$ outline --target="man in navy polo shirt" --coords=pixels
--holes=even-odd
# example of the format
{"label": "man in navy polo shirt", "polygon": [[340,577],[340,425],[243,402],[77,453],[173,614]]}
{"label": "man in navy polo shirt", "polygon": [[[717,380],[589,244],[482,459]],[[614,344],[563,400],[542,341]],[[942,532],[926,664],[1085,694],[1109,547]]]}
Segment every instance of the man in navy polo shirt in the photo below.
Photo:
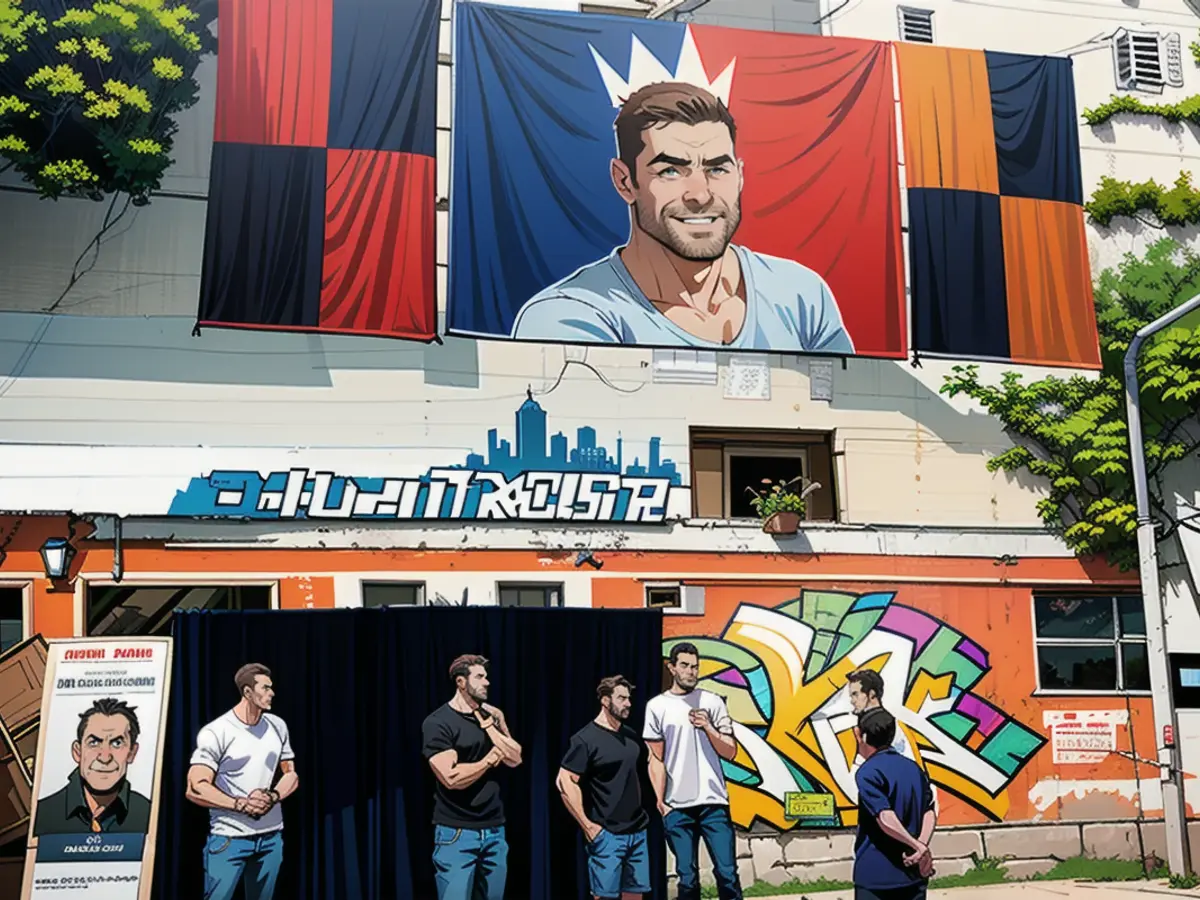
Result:
{"label": "man in navy polo shirt", "polygon": [[877,706],[860,714],[855,732],[859,753],[864,760],[855,777],[858,790],[858,827],[854,870],[855,900],[924,900],[934,868],[929,846],[936,824],[933,796],[928,778],[918,765],[895,751],[896,719],[885,710]]}

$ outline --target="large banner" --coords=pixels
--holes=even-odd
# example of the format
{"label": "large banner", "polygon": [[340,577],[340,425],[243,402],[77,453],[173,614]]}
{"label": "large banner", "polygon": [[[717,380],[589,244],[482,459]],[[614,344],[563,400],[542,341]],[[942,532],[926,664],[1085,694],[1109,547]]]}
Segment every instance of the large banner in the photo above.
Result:
{"label": "large banner", "polygon": [[157,816],[158,790],[169,683],[171,644],[170,638],[129,638],[125,639],[75,639],[50,642],[43,698],[30,833],[22,898],[146,900],[150,895]]}
{"label": "large banner", "polygon": [[466,3],[456,5],[455,121],[452,180],[449,328],[452,333],[532,341],[900,357],[907,351],[892,51],[882,42],[748,31],[626,18],[527,10]]}

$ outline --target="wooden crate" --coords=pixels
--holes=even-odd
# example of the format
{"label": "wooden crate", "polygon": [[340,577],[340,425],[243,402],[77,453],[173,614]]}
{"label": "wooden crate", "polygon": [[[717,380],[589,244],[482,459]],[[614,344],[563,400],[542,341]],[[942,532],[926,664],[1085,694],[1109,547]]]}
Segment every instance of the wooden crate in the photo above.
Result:
{"label": "wooden crate", "polygon": [[0,721],[12,736],[22,734],[39,719],[47,663],[48,649],[45,641],[39,634],[11,648],[0,657]]}

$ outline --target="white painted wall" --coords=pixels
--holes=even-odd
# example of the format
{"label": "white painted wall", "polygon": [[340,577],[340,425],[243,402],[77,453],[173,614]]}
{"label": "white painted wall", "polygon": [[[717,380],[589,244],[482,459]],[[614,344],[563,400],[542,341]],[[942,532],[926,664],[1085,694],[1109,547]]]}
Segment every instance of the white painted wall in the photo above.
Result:
{"label": "white painted wall", "polygon": [[[790,356],[771,359],[771,400],[724,400],[725,358],[715,385],[657,383],[652,352],[625,348],[581,350],[456,339],[435,347],[378,339],[208,330],[194,337],[215,88],[215,65],[201,68],[201,103],[181,117],[176,164],[163,187],[171,194],[136,212],[102,249],[96,266],[67,297],[56,317],[40,313],[55,301],[80,250],[94,234],[104,208],[80,201],[48,202],[21,193],[0,193],[0,310],[0,385],[0,443],[27,445],[22,498],[35,478],[45,496],[39,508],[57,508],[71,481],[99,477],[97,446],[118,446],[139,471],[162,471],[164,455],[221,447],[253,469],[262,448],[323,448],[367,464],[378,453],[416,454],[441,465],[483,448],[489,426],[511,441],[514,411],[530,386],[549,415],[551,432],[591,425],[610,449],[621,432],[629,455],[643,455],[650,436],[663,437],[663,454],[687,467],[689,426],[834,429],[841,517],[848,522],[1009,527],[1036,525],[1037,486],[985,471],[984,461],[1010,445],[997,423],[964,402],[948,400],[937,392],[950,365],[927,359],[919,370],[905,363],[853,359],[834,366],[833,401],[812,401],[807,361]],[[1199,21],[1181,3],[1147,0],[1134,10],[1122,5],[1044,0],[1056,13],[1036,14],[1008,1],[938,0],[938,41],[978,47],[1007,35],[1001,49],[1054,53],[1086,42],[1126,20],[1161,19],[1191,38]],[[1090,136],[1084,170],[1088,179],[1111,164],[1122,177],[1169,176],[1190,153],[1191,136],[1118,122],[1111,145]],[[875,0],[852,0],[827,22],[833,33],[895,39],[895,6]],[[443,25],[438,195],[449,192],[449,0]],[[1109,51],[1099,46],[1078,56],[1079,72],[1100,81],[1079,89],[1082,106],[1111,94]],[[1132,237],[1093,234],[1094,258],[1111,261],[1131,245]],[[446,213],[438,213],[439,306],[445,306]],[[1190,85],[1200,91],[1190,59],[1185,61]],[[61,445],[55,454],[37,452],[43,445]],[[3,477],[0,472],[0,508],[6,508]]]}

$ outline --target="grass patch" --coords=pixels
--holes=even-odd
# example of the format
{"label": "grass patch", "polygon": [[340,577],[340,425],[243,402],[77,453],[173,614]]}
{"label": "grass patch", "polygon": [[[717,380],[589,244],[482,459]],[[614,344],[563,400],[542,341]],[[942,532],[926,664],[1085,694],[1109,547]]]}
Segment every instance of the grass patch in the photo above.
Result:
{"label": "grass patch", "polygon": [[1200,887],[1200,877],[1196,874],[1186,876],[1180,875],[1171,875],[1169,878],[1169,885],[1172,889],[1181,890],[1191,890]]}
{"label": "grass patch", "polygon": [[[1080,856],[1061,861],[1051,871],[1020,881],[1063,881],[1072,880],[1110,883],[1138,881],[1147,879],[1142,862],[1114,859],[1099,859]],[[963,874],[936,877],[929,882],[932,889],[966,888],[1019,882],[1009,876],[1004,859],[973,857],[974,867]],[[850,882],[822,878],[816,881],[791,880],[780,885],[771,885],[761,881],[743,889],[744,897],[763,897],[798,896],[852,890],[854,885]],[[1200,886],[1200,875],[1187,878],[1172,877],[1170,881],[1172,889],[1189,890]],[[718,898],[716,886],[703,886],[701,893],[702,898]],[[1164,867],[1150,874],[1151,879],[1167,878],[1168,872]]]}
{"label": "grass patch", "polygon": [[[743,888],[743,897],[769,897],[821,893],[836,891],[852,890],[854,886],[851,882],[828,880],[823,877],[814,882],[789,881],[777,886],[761,882]],[[702,886],[701,898],[717,898],[718,894],[716,886]]]}
{"label": "grass patch", "polygon": [[1009,881],[1007,870],[1002,860],[993,858],[980,858],[972,853],[973,868],[961,875],[955,875],[936,877],[930,881],[930,887],[938,889],[981,886],[1001,884]]}

